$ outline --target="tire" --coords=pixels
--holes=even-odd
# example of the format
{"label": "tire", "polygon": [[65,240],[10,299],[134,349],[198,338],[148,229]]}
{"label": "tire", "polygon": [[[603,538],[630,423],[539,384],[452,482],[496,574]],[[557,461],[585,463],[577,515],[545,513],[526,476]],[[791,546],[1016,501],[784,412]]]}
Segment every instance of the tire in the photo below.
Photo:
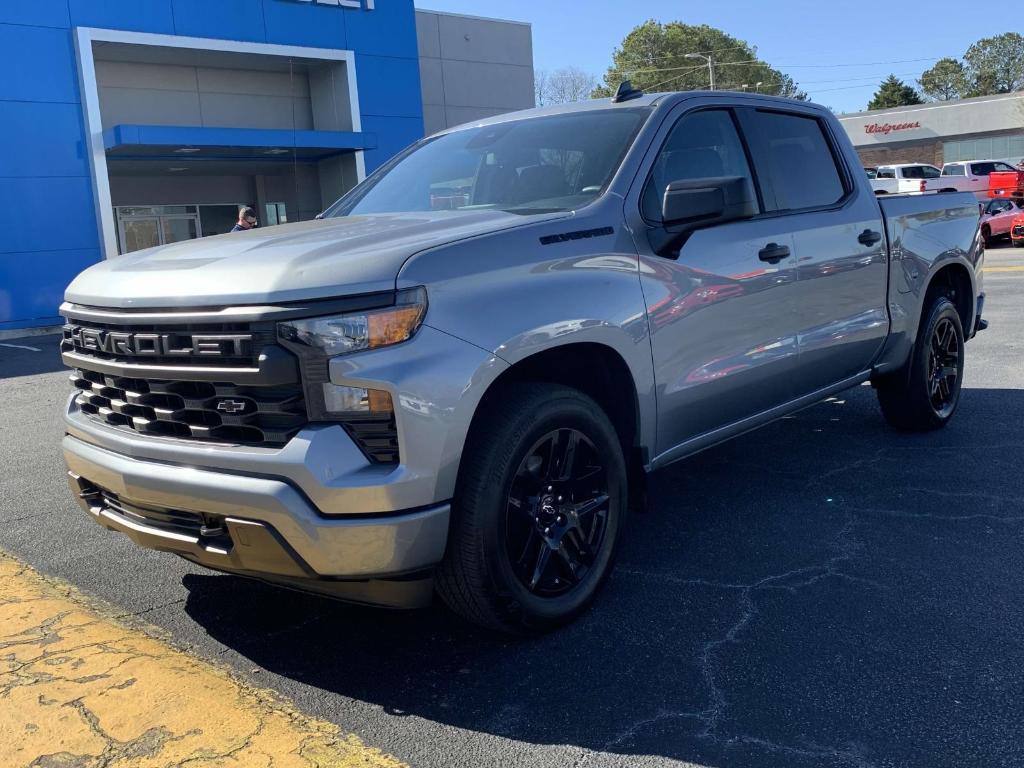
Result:
{"label": "tire", "polygon": [[[570,621],[587,607],[612,569],[628,506],[626,466],[619,438],[607,415],[591,398],[576,390],[559,385],[527,383],[503,390],[475,424],[465,447],[455,495],[446,554],[436,574],[437,591],[450,608],[471,622],[493,630],[519,634],[536,634]],[[563,464],[581,478],[569,482],[559,478]],[[554,456],[573,456],[573,461],[555,462]],[[541,569],[543,548],[550,550]],[[566,450],[574,434],[575,450]],[[576,566],[569,565],[572,556],[578,556]]]}
{"label": "tire", "polygon": [[993,243],[993,239],[991,233],[990,227],[987,225],[983,225],[981,229],[981,233],[984,245],[987,247],[991,246]]}
{"label": "tire", "polygon": [[1024,247],[1024,239],[1011,239],[1011,240],[1013,247]]}
{"label": "tire", "polygon": [[955,306],[947,295],[940,293],[929,293],[915,343],[907,366],[878,384],[876,391],[883,415],[891,426],[899,430],[915,432],[935,430],[944,427],[954,415],[959,402],[964,366],[964,334],[960,318]]}

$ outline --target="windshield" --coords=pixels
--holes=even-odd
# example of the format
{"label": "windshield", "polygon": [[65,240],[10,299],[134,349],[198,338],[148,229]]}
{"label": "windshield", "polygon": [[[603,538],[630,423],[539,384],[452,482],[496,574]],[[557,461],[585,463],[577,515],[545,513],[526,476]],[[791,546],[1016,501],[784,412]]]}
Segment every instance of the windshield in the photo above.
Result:
{"label": "windshield", "polygon": [[538,117],[458,130],[423,142],[377,172],[326,211],[324,217],[377,213],[496,209],[520,213],[571,210],[588,203],[602,193],[610,181],[642,123],[651,112],[646,108],[619,108]]}

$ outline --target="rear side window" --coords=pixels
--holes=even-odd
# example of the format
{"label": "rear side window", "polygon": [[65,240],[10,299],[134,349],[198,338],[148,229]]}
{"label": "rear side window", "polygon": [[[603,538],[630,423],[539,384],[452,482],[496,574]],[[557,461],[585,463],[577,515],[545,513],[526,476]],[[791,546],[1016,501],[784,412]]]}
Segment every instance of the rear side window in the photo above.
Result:
{"label": "rear side window", "polygon": [[919,166],[908,166],[903,169],[903,177],[909,179],[928,179],[937,178],[941,175],[939,170],[931,166],[923,165]]}
{"label": "rear side window", "polygon": [[942,175],[947,176],[966,176],[965,167],[961,165],[949,165],[942,168]]}
{"label": "rear side window", "polygon": [[679,119],[670,132],[655,161],[645,186],[641,203],[643,217],[654,224],[662,221],[662,202],[666,188],[671,182],[707,178],[737,176],[745,178],[752,185],[751,173],[742,144],[730,113],[724,110],[707,110],[685,115]]}
{"label": "rear side window", "polygon": [[894,179],[896,172],[894,168],[880,168],[877,173],[877,178],[888,179]]}
{"label": "rear side window", "polygon": [[973,176],[987,176],[995,171],[1012,171],[1016,169],[1006,163],[986,161],[988,162],[971,163],[971,171]]}
{"label": "rear side window", "polygon": [[829,206],[844,198],[845,190],[836,161],[821,124],[816,118],[773,112],[759,112],[753,115],[759,140],[755,154],[760,177],[766,172],[775,193],[775,205],[765,204],[773,210],[784,211]]}

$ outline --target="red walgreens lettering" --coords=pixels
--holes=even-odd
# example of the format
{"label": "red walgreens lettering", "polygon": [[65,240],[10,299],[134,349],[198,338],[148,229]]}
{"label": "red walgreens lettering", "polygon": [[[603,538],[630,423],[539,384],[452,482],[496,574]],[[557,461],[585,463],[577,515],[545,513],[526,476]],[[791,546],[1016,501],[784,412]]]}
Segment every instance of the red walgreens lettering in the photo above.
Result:
{"label": "red walgreens lettering", "polygon": [[892,132],[914,129],[918,129],[922,126],[918,120],[914,122],[894,123],[886,123],[882,124],[878,123],[869,124],[864,126],[866,134],[874,134],[878,133],[886,135]]}

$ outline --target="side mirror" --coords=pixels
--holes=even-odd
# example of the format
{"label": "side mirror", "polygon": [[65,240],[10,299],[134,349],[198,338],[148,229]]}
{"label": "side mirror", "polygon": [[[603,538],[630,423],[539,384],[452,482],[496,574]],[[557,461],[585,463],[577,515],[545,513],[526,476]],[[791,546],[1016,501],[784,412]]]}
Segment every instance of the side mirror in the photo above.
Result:
{"label": "side mirror", "polygon": [[666,188],[662,203],[662,222],[665,230],[674,234],[686,232],[700,227],[753,217],[757,212],[757,204],[752,185],[749,179],[739,176],[727,176],[684,180],[671,182]]}

